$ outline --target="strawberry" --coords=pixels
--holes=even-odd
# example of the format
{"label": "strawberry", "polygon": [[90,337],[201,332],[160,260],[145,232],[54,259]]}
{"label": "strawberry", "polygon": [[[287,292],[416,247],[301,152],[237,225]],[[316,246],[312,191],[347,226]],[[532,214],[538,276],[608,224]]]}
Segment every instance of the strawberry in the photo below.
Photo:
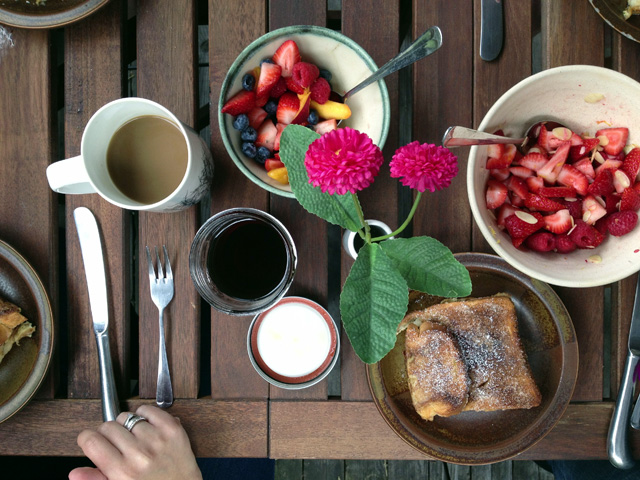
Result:
{"label": "strawberry", "polygon": [[513,166],[509,168],[510,173],[520,178],[525,179],[533,176],[534,172],[528,168],[527,168],[523,166]]}
{"label": "strawberry", "polygon": [[277,122],[276,126],[276,130],[277,132],[274,141],[274,145],[273,150],[278,151],[279,151],[280,141],[281,136],[282,132],[286,126],[286,125]]}
{"label": "strawberry", "polygon": [[577,199],[572,201],[564,199],[560,199],[558,202],[562,204],[569,212],[573,219],[576,220],[582,219],[582,200]]}
{"label": "strawberry", "polygon": [[581,172],[587,177],[594,180],[596,174],[591,161],[590,158],[584,158],[572,164],[572,166]]}
{"label": "strawberry", "polygon": [[572,166],[565,164],[558,175],[557,182],[562,185],[573,187],[579,195],[586,195],[589,184],[587,177],[581,172]]}
{"label": "strawberry", "polygon": [[537,212],[520,212],[516,211],[514,214],[505,218],[505,226],[512,239],[524,239],[538,230],[544,227],[544,221],[542,215]]}
{"label": "strawberry", "polygon": [[314,126],[314,131],[319,134],[322,135],[337,128],[337,123],[336,119],[328,119],[330,120],[325,120],[321,122],[320,122]]}
{"label": "strawberry", "polygon": [[535,176],[531,176],[526,178],[525,181],[528,188],[531,192],[539,194],[539,190],[544,187],[544,180],[540,177]]}
{"label": "strawberry", "polygon": [[262,124],[257,131],[257,138],[255,143],[257,147],[263,146],[267,148],[271,151],[275,150],[274,149],[275,138],[277,134],[277,129],[271,120],[267,119]]}
{"label": "strawberry", "polygon": [[604,236],[597,229],[581,220],[578,220],[574,229],[569,233],[569,237],[573,240],[577,247],[582,249],[589,248],[595,248],[604,240]]}
{"label": "strawberry", "polygon": [[525,245],[532,250],[540,252],[546,252],[550,251],[554,249],[556,245],[556,240],[555,236],[551,233],[547,232],[539,232],[533,234],[525,239]]}
{"label": "strawberry", "polygon": [[504,151],[502,156],[505,157],[505,161],[508,160],[510,164],[514,164],[513,163],[516,159],[517,149],[515,145],[513,144],[505,144],[504,147]]}
{"label": "strawberry", "polygon": [[606,169],[617,170],[621,168],[623,164],[623,160],[614,160],[608,159],[603,162],[603,163],[596,167],[595,172],[596,176],[601,171]]}
{"label": "strawberry", "polygon": [[299,103],[299,109],[295,118],[292,123],[297,124],[306,124],[307,120],[309,116],[310,108],[310,92],[307,91],[306,93],[298,95]]}
{"label": "strawberry", "polygon": [[604,205],[599,202],[594,196],[590,195],[584,198],[582,205],[582,220],[588,224],[593,225],[596,221],[605,216],[607,212]]}
{"label": "strawberry", "polygon": [[545,197],[540,196],[535,194],[529,193],[525,199],[525,206],[531,210],[541,211],[546,212],[556,212],[562,209],[563,205],[555,201]]}
{"label": "strawberry", "polygon": [[544,124],[540,126],[540,131],[538,135],[538,145],[547,152],[551,151],[550,144],[549,146],[549,142],[551,135],[551,134],[547,129],[545,125]]}
{"label": "strawberry", "polygon": [[620,211],[626,211],[628,210],[633,211],[637,211],[640,207],[640,195],[637,191],[632,188],[627,188],[621,193],[620,206]]}
{"label": "strawberry", "polygon": [[529,192],[526,183],[521,179],[512,175],[506,182],[507,188],[514,193],[521,199],[524,200]]}
{"label": "strawberry", "polygon": [[271,63],[265,62],[261,65],[259,78],[256,87],[256,98],[261,99],[267,97],[267,100],[271,91],[280,78],[282,69],[279,65]]}
{"label": "strawberry", "polygon": [[529,151],[520,161],[520,165],[528,168],[532,170],[537,171],[541,168],[546,164],[548,160],[547,156],[540,152],[533,152]]}
{"label": "strawberry", "polygon": [[562,168],[568,156],[570,145],[568,141],[561,144],[553,155],[544,166],[537,171],[538,175],[550,183],[555,183]]}
{"label": "strawberry", "polygon": [[292,123],[297,116],[300,109],[300,101],[297,95],[291,92],[288,92],[282,95],[278,103],[276,114],[277,122],[283,124],[288,125]]}
{"label": "strawberry", "polygon": [[504,154],[505,148],[504,144],[493,144],[487,146],[487,154],[489,158],[498,159]]}
{"label": "strawberry", "polygon": [[301,56],[297,44],[292,40],[287,40],[277,49],[272,58],[275,63],[281,67],[282,75],[284,77],[291,77],[293,69],[295,64],[301,61]]}
{"label": "strawberry", "polygon": [[609,215],[610,214],[619,211],[619,206],[621,201],[621,197],[615,193],[604,197],[605,203],[605,209]]}
{"label": "strawberry", "polygon": [[572,187],[542,187],[538,192],[539,195],[545,197],[552,197],[561,198],[568,197],[572,198],[575,197],[576,193],[575,189]]}
{"label": "strawberry", "polygon": [[301,94],[305,93],[305,88],[299,85],[294,81],[292,77],[287,77],[286,80],[287,89],[297,94]]}
{"label": "strawberry", "polygon": [[320,104],[324,104],[328,100],[331,93],[331,86],[325,78],[319,77],[313,83],[310,88],[311,94],[311,99]]}
{"label": "strawberry", "polygon": [[574,161],[579,160],[589,155],[594,148],[599,145],[599,139],[595,138],[584,138],[582,145],[572,146],[569,154],[570,158]]}
{"label": "strawberry", "polygon": [[638,219],[637,213],[632,211],[622,211],[612,214],[609,218],[607,224],[608,232],[614,236],[622,236],[632,231],[636,226]]}
{"label": "strawberry", "polygon": [[521,211],[520,209],[508,203],[504,203],[498,210],[496,218],[498,226],[505,227],[505,220],[508,216],[512,215],[517,211]]}
{"label": "strawberry", "polygon": [[276,158],[270,158],[265,161],[265,168],[268,172],[274,169],[279,168],[285,167],[284,163],[280,160]]}
{"label": "strawberry", "polygon": [[631,150],[625,157],[623,162],[622,169],[628,176],[632,181],[635,181],[640,170],[640,148],[636,147]]}
{"label": "strawberry", "polygon": [[556,251],[559,253],[569,253],[577,249],[577,247],[574,241],[567,235],[556,235]]}
{"label": "strawberry", "polygon": [[511,203],[514,207],[524,207],[524,198],[520,197],[520,196],[510,191],[509,195],[509,199]]}
{"label": "strawberry", "polygon": [[603,146],[605,152],[612,155],[616,155],[621,152],[626,144],[628,138],[629,132],[628,128],[622,127],[618,127],[614,128],[610,128],[602,129],[596,132],[596,137],[605,136],[609,140],[607,144]]}
{"label": "strawberry", "polygon": [[605,196],[610,194],[614,192],[615,190],[613,179],[613,174],[611,169],[606,169],[599,172],[596,176],[593,183],[590,184],[587,190],[590,194],[595,195]]}
{"label": "strawberry", "polygon": [[249,119],[249,123],[251,127],[257,130],[266,118],[268,114],[264,109],[260,107],[256,107],[247,113]]}
{"label": "strawberry", "polygon": [[494,180],[488,180],[487,185],[486,198],[486,202],[487,208],[492,210],[497,208],[504,204],[507,198],[508,189],[504,184],[498,181]]}
{"label": "strawberry", "polygon": [[306,62],[301,62],[296,63],[293,67],[292,74],[293,81],[304,88],[310,87],[319,76],[319,70],[317,66],[313,64]]}
{"label": "strawberry", "polygon": [[568,209],[561,209],[555,213],[548,215],[544,217],[545,228],[553,233],[559,234],[567,232],[574,225],[574,221]]}
{"label": "strawberry", "polygon": [[507,168],[511,165],[511,161],[503,155],[497,158],[487,157],[486,168],[490,170],[497,169],[503,169]]}
{"label": "strawberry", "polygon": [[242,90],[229,99],[222,108],[220,112],[234,116],[251,111],[256,106],[256,95],[254,91]]}
{"label": "strawberry", "polygon": [[508,168],[503,168],[505,169],[491,169],[489,172],[490,176],[495,179],[500,181],[504,181],[505,180],[510,176],[510,172]]}

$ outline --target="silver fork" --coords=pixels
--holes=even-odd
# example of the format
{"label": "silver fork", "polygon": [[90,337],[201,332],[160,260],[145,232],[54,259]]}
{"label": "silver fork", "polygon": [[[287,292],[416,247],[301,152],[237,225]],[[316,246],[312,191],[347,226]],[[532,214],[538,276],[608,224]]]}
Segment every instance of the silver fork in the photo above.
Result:
{"label": "silver fork", "polygon": [[156,276],[150,251],[148,246],[146,246],[146,253],[148,262],[150,283],[150,291],[152,299],[159,311],[159,350],[158,371],[156,401],[157,405],[162,408],[167,408],[171,406],[173,402],[173,394],[166,351],[164,327],[164,310],[173,298],[174,290],[173,276],[166,247],[163,247],[166,274],[164,273],[157,247],[155,247],[155,255],[157,259],[158,275]]}

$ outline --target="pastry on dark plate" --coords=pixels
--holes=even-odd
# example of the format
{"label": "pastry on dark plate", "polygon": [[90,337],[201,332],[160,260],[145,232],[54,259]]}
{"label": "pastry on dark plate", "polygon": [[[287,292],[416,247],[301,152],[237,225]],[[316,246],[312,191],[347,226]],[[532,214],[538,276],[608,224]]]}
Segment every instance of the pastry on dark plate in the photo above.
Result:
{"label": "pastry on dark plate", "polygon": [[21,314],[21,309],[12,303],[0,298],[0,363],[9,352],[14,345],[19,345],[20,340],[26,337],[31,337],[36,328]]}

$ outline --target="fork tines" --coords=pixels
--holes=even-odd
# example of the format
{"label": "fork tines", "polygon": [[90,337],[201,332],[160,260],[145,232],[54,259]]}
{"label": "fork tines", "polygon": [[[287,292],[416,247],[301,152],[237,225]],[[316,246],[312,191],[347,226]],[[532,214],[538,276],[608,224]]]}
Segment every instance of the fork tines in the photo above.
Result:
{"label": "fork tines", "polygon": [[[156,275],[152,258],[151,257],[150,250],[148,246],[145,247],[147,256],[150,280],[152,281],[156,281],[160,279],[173,279],[172,271],[166,246],[162,245],[165,264],[165,269],[163,270],[162,262],[157,247],[155,247],[155,254],[157,261],[156,261],[158,268],[158,274]],[[165,274],[165,270],[166,272],[166,277]]]}

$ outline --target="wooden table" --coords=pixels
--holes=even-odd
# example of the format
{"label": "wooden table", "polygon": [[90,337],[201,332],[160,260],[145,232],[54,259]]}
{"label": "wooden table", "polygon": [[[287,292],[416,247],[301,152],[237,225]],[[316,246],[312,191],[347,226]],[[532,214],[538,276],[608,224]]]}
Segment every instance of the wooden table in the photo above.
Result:
{"label": "wooden table", "polygon": [[[436,23],[442,30],[445,44],[437,54],[386,80],[391,100],[391,126],[384,156],[389,159],[396,148],[414,139],[437,144],[447,125],[477,126],[492,103],[511,86],[542,68],[581,63],[610,67],[640,80],[640,46],[610,30],[585,0],[521,0],[505,3],[505,46],[499,59],[488,63],[479,58],[480,1],[456,0],[414,1],[342,0],[342,11],[326,11],[327,0],[243,0],[139,0],[136,5],[116,0],[86,20],[63,29],[42,31],[8,28],[14,46],[0,51],[0,238],[18,249],[37,270],[54,306],[57,344],[52,368],[36,399],[0,427],[3,455],[82,455],[75,442],[78,431],[101,423],[98,365],[83,267],[71,211],[85,205],[96,214],[104,236],[112,312],[111,348],[121,398],[132,408],[155,397],[157,345],[157,310],[152,303],[145,278],[144,245],[168,245],[178,287],[168,315],[168,349],[176,402],[170,411],[183,419],[197,456],[350,459],[424,459],[389,430],[371,400],[364,369],[343,334],[340,366],[327,381],[297,393],[271,388],[253,371],[244,348],[249,318],[230,317],[211,310],[198,296],[188,274],[189,245],[200,224],[213,213],[238,205],[270,211],[290,229],[299,250],[299,270],[290,294],[306,296],[324,304],[337,317],[337,298],[351,261],[340,248],[340,231],[304,211],[295,201],[266,193],[247,179],[233,164],[224,149],[215,119],[220,85],[230,64],[247,44],[269,30],[298,23],[336,27],[360,44],[381,64],[398,52],[402,45]],[[210,200],[180,214],[137,214],[117,209],[97,196],[60,196],[49,190],[44,172],[49,163],[78,154],[82,131],[90,116],[104,103],[131,94],[152,99],[171,109],[181,120],[202,130],[210,141],[216,167]],[[580,346],[580,370],[572,401],[558,425],[519,459],[606,458],[606,437],[624,359],[636,277],[602,288],[556,289],[572,315]],[[448,190],[426,196],[413,222],[413,233],[435,236],[456,252],[489,251],[468,210],[464,172],[467,150],[459,150],[461,172]],[[411,204],[410,193],[384,172],[361,198],[367,215],[395,226]],[[635,454],[640,454],[640,434],[632,433]]]}

